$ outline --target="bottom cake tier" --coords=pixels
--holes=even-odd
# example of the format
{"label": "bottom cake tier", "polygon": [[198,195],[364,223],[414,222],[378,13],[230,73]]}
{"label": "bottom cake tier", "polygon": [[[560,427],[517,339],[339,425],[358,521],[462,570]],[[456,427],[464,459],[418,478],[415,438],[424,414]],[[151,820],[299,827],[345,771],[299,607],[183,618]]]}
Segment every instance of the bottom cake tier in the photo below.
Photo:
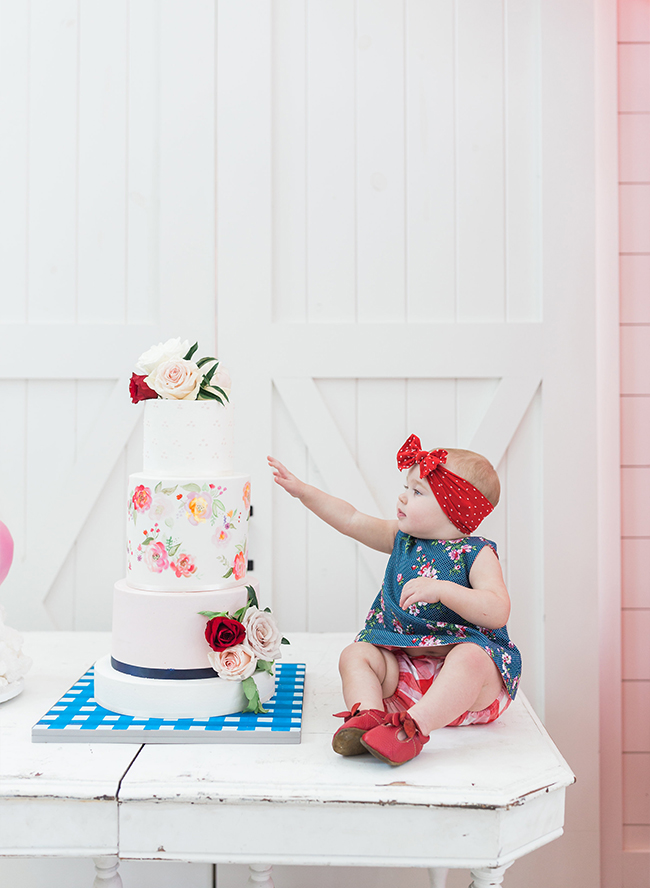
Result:
{"label": "bottom cake tier", "polygon": [[[107,655],[96,662],[94,671],[95,681],[94,698],[100,706],[113,712],[145,718],[177,719],[182,718],[206,718],[240,712],[247,706],[247,700],[240,681],[228,681],[218,677],[180,680],[143,678],[118,671],[111,664],[111,657]],[[259,691],[260,702],[264,703],[272,697],[275,691],[275,677],[265,672],[258,672],[253,676]]]}

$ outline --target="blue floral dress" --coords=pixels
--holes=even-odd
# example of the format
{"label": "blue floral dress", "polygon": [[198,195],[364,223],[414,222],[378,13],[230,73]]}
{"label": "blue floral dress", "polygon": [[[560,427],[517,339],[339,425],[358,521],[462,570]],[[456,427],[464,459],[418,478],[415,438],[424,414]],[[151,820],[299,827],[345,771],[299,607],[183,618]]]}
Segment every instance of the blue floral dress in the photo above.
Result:
{"label": "blue floral dress", "polygon": [[520,652],[509,638],[506,626],[493,630],[481,627],[469,622],[441,603],[414,603],[405,611],[399,605],[402,588],[407,581],[418,576],[451,581],[470,588],[469,573],[476,557],[484,546],[490,545],[496,554],[496,544],[476,535],[453,540],[421,540],[398,531],[386,570],[382,587],[370,610],[364,626],[355,641],[365,641],[377,646],[407,648],[421,646],[428,647],[469,642],[479,645],[492,657],[503,678],[508,695],[514,700],[522,671]]}

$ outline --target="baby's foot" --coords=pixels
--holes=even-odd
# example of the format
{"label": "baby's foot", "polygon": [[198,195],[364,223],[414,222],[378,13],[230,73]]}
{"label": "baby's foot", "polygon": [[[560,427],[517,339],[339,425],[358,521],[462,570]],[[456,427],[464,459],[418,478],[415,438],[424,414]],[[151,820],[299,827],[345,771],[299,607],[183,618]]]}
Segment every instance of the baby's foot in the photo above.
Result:
{"label": "baby's foot", "polygon": [[382,724],[388,715],[384,710],[370,709],[360,710],[360,703],[355,703],[349,712],[335,713],[335,717],[341,717],[345,719],[344,723],[335,733],[332,740],[332,746],[335,752],[344,756],[358,755],[366,752],[360,741],[365,732]]}
{"label": "baby's foot", "polygon": [[379,759],[394,766],[400,765],[419,755],[424,745],[429,741],[429,737],[423,734],[408,712],[391,713],[384,723],[366,732],[360,740],[360,744],[374,756]]}

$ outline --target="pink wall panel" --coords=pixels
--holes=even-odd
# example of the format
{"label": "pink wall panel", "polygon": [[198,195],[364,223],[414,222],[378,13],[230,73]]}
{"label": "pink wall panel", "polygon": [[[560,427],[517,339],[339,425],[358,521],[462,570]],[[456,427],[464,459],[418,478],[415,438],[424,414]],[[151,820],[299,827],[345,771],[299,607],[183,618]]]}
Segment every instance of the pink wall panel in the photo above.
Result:
{"label": "pink wall panel", "polygon": [[648,567],[650,563],[650,539],[622,539],[622,580],[623,606],[629,608],[650,607],[650,584]]}
{"label": "pink wall panel", "polygon": [[619,181],[624,182],[650,182],[650,114],[626,114],[619,116]]}
{"label": "pink wall panel", "polygon": [[622,698],[623,708],[623,751],[628,752],[650,752],[650,681],[624,681]]}
{"label": "pink wall panel", "polygon": [[620,319],[622,323],[650,323],[650,255],[625,255],[620,257]]}
{"label": "pink wall panel", "polygon": [[619,46],[619,112],[650,112],[650,44],[624,44]]}
{"label": "pink wall panel", "polygon": [[[639,680],[650,681],[650,645],[648,641],[650,637],[650,609],[645,610],[624,610],[622,614],[622,628],[624,641],[623,648],[623,667],[622,672],[624,680]],[[650,782],[648,786],[650,791]]]}
{"label": "pink wall panel", "polygon": [[618,38],[620,42],[650,41],[650,3],[646,0],[619,0],[618,7]]}
{"label": "pink wall panel", "polygon": [[650,468],[622,468],[621,474],[622,522],[622,536],[639,536],[650,537]]}
{"label": "pink wall panel", "polygon": [[650,753],[624,753],[623,758],[624,822],[628,824],[650,824],[650,793],[646,790],[650,785]]}
{"label": "pink wall panel", "polygon": [[623,465],[650,466],[650,396],[621,397],[621,461]]}
{"label": "pink wall panel", "polygon": [[650,394],[650,326],[622,326],[621,331],[621,394]]}
{"label": "pink wall panel", "polygon": [[625,253],[650,253],[650,184],[621,184],[619,188],[620,236],[620,252]]}

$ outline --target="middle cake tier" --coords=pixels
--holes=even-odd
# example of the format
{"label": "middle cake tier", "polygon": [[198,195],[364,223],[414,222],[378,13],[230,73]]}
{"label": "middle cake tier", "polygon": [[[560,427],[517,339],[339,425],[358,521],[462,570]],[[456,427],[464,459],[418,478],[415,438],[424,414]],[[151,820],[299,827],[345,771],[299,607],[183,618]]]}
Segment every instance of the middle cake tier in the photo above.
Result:
{"label": "middle cake tier", "polygon": [[146,473],[134,473],[129,478],[127,518],[127,584],[132,587],[152,591],[203,591],[230,587],[241,583],[246,577],[248,525],[250,510],[250,475],[237,474],[208,478],[168,477],[163,479]]}

